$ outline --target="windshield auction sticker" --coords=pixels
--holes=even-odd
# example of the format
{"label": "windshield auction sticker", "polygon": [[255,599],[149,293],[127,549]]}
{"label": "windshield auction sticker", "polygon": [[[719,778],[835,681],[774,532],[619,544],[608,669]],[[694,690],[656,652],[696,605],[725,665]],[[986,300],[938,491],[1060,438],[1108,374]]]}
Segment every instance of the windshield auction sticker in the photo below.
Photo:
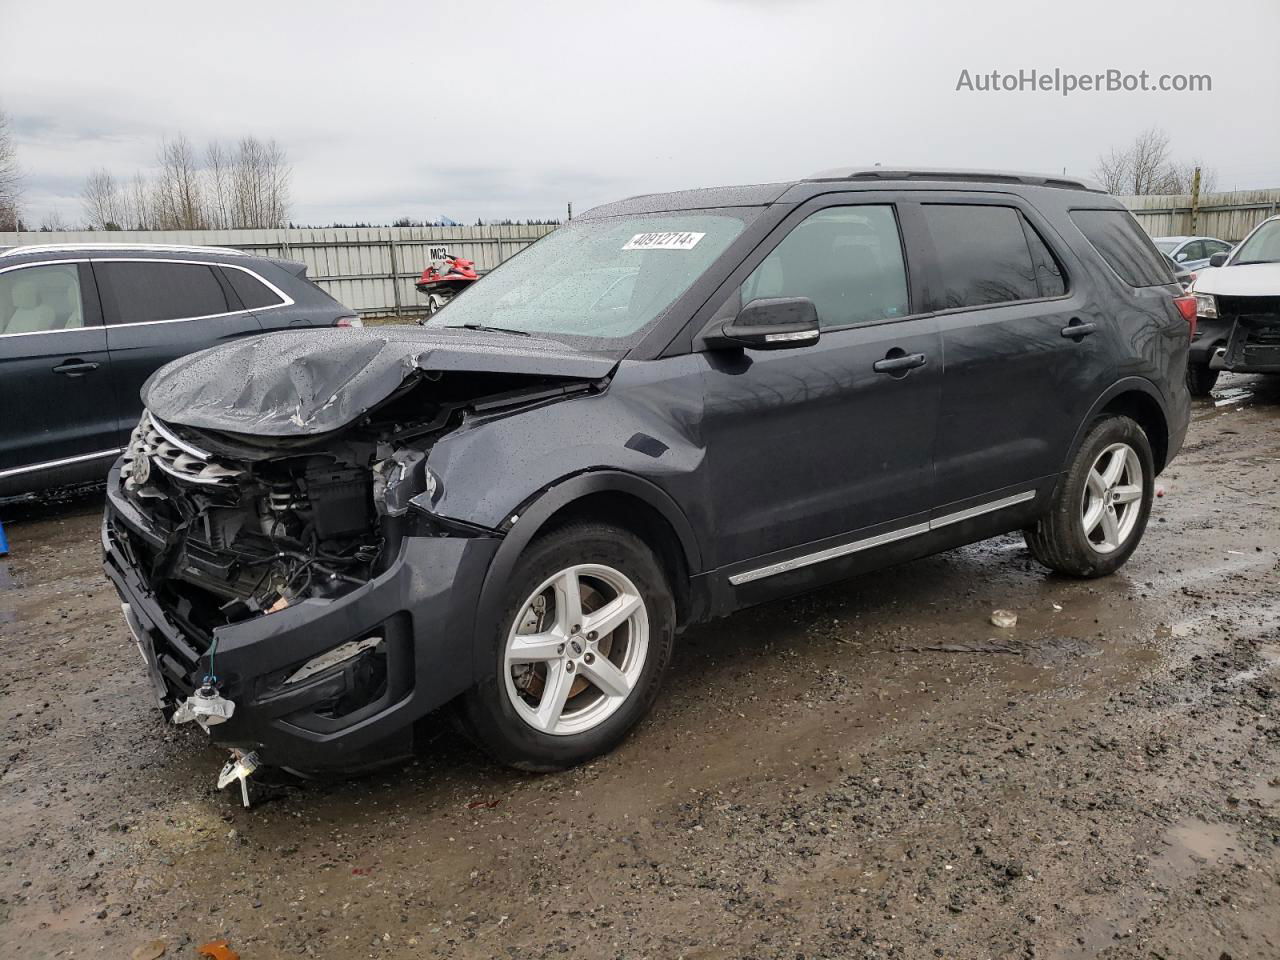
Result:
{"label": "windshield auction sticker", "polygon": [[622,250],[690,250],[704,237],[706,233],[692,232],[655,232],[634,235],[622,248]]}

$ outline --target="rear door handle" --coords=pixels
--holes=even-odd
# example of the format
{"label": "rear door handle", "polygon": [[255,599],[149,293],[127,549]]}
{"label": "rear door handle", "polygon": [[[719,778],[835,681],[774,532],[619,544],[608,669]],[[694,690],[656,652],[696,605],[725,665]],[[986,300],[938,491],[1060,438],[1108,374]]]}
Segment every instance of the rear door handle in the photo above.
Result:
{"label": "rear door handle", "polygon": [[1061,328],[1060,333],[1062,337],[1078,340],[1097,331],[1097,324],[1090,322],[1082,322],[1077,318],[1073,318],[1067,326]]}
{"label": "rear door handle", "polygon": [[927,359],[923,353],[907,354],[896,348],[883,359],[876,361],[873,365],[873,370],[878,373],[895,374],[905,374],[908,370],[926,365]]}
{"label": "rear door handle", "polygon": [[58,373],[71,377],[77,377],[97,370],[100,365],[96,362],[87,362],[77,359],[68,359],[58,366],[52,368],[52,372]]}

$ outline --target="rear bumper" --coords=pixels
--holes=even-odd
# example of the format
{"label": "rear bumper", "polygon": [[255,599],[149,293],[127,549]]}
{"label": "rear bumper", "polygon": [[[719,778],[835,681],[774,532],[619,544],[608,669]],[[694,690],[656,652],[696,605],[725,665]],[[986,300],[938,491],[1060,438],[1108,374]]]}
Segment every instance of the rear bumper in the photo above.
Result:
{"label": "rear bumper", "polygon": [[[213,741],[222,745],[257,751],[264,763],[304,770],[359,769],[409,753],[414,722],[455,697],[473,683],[473,642],[476,602],[499,539],[409,536],[386,572],[336,600],[307,599],[281,611],[214,630],[214,667],[222,695],[235,702],[235,713],[227,722],[208,727]],[[206,644],[181,626],[181,615],[165,609],[136,560],[138,541],[151,542],[158,535],[120,491],[117,467],[111,473],[102,532],[105,571],[119,593],[160,707],[169,712],[211,671]],[[289,683],[298,668],[324,652],[373,635],[382,637],[376,683],[363,654]]]}

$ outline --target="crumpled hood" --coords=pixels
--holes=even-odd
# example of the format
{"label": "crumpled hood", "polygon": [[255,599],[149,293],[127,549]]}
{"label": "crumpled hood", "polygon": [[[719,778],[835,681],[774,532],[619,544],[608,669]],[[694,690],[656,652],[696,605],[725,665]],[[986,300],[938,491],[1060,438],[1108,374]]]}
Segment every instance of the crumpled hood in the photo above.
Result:
{"label": "crumpled hood", "polygon": [[1199,271],[1192,287],[1192,292],[1228,296],[1280,296],[1280,263],[1260,263],[1254,264],[1231,265]]}
{"label": "crumpled hood", "polygon": [[451,328],[394,327],[375,329],[316,328],[268,334],[222,344],[178,359],[157,370],[140,391],[145,407],[162,420],[198,428],[263,436],[301,436],[325,433],[347,425],[391,396],[407,378],[420,371],[528,374],[532,376],[596,379],[606,376],[617,363],[613,358],[578,352],[556,341]]}

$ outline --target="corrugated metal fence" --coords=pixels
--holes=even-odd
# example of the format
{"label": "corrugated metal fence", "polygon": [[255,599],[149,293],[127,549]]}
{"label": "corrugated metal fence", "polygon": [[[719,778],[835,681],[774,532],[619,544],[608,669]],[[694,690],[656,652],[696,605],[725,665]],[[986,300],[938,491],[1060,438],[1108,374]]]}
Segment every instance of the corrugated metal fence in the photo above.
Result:
{"label": "corrugated metal fence", "polygon": [[432,257],[432,249],[446,248],[450,254],[474,260],[479,271],[486,272],[556,228],[552,225],[513,225],[476,227],[344,228],[265,230],[159,231],[95,232],[91,231],[0,233],[0,247],[52,243],[154,243],[229,247],[249,253],[306,262],[310,278],[341,302],[367,315],[414,314],[425,309],[425,301],[413,284]]}
{"label": "corrugated metal fence", "polygon": [[1147,232],[1153,237],[1194,235],[1215,237],[1232,243],[1243,239],[1257,223],[1280,212],[1280,189],[1201,194],[1193,224],[1191,199],[1190,195],[1161,195],[1127,196],[1118,198],[1127,206]]}

